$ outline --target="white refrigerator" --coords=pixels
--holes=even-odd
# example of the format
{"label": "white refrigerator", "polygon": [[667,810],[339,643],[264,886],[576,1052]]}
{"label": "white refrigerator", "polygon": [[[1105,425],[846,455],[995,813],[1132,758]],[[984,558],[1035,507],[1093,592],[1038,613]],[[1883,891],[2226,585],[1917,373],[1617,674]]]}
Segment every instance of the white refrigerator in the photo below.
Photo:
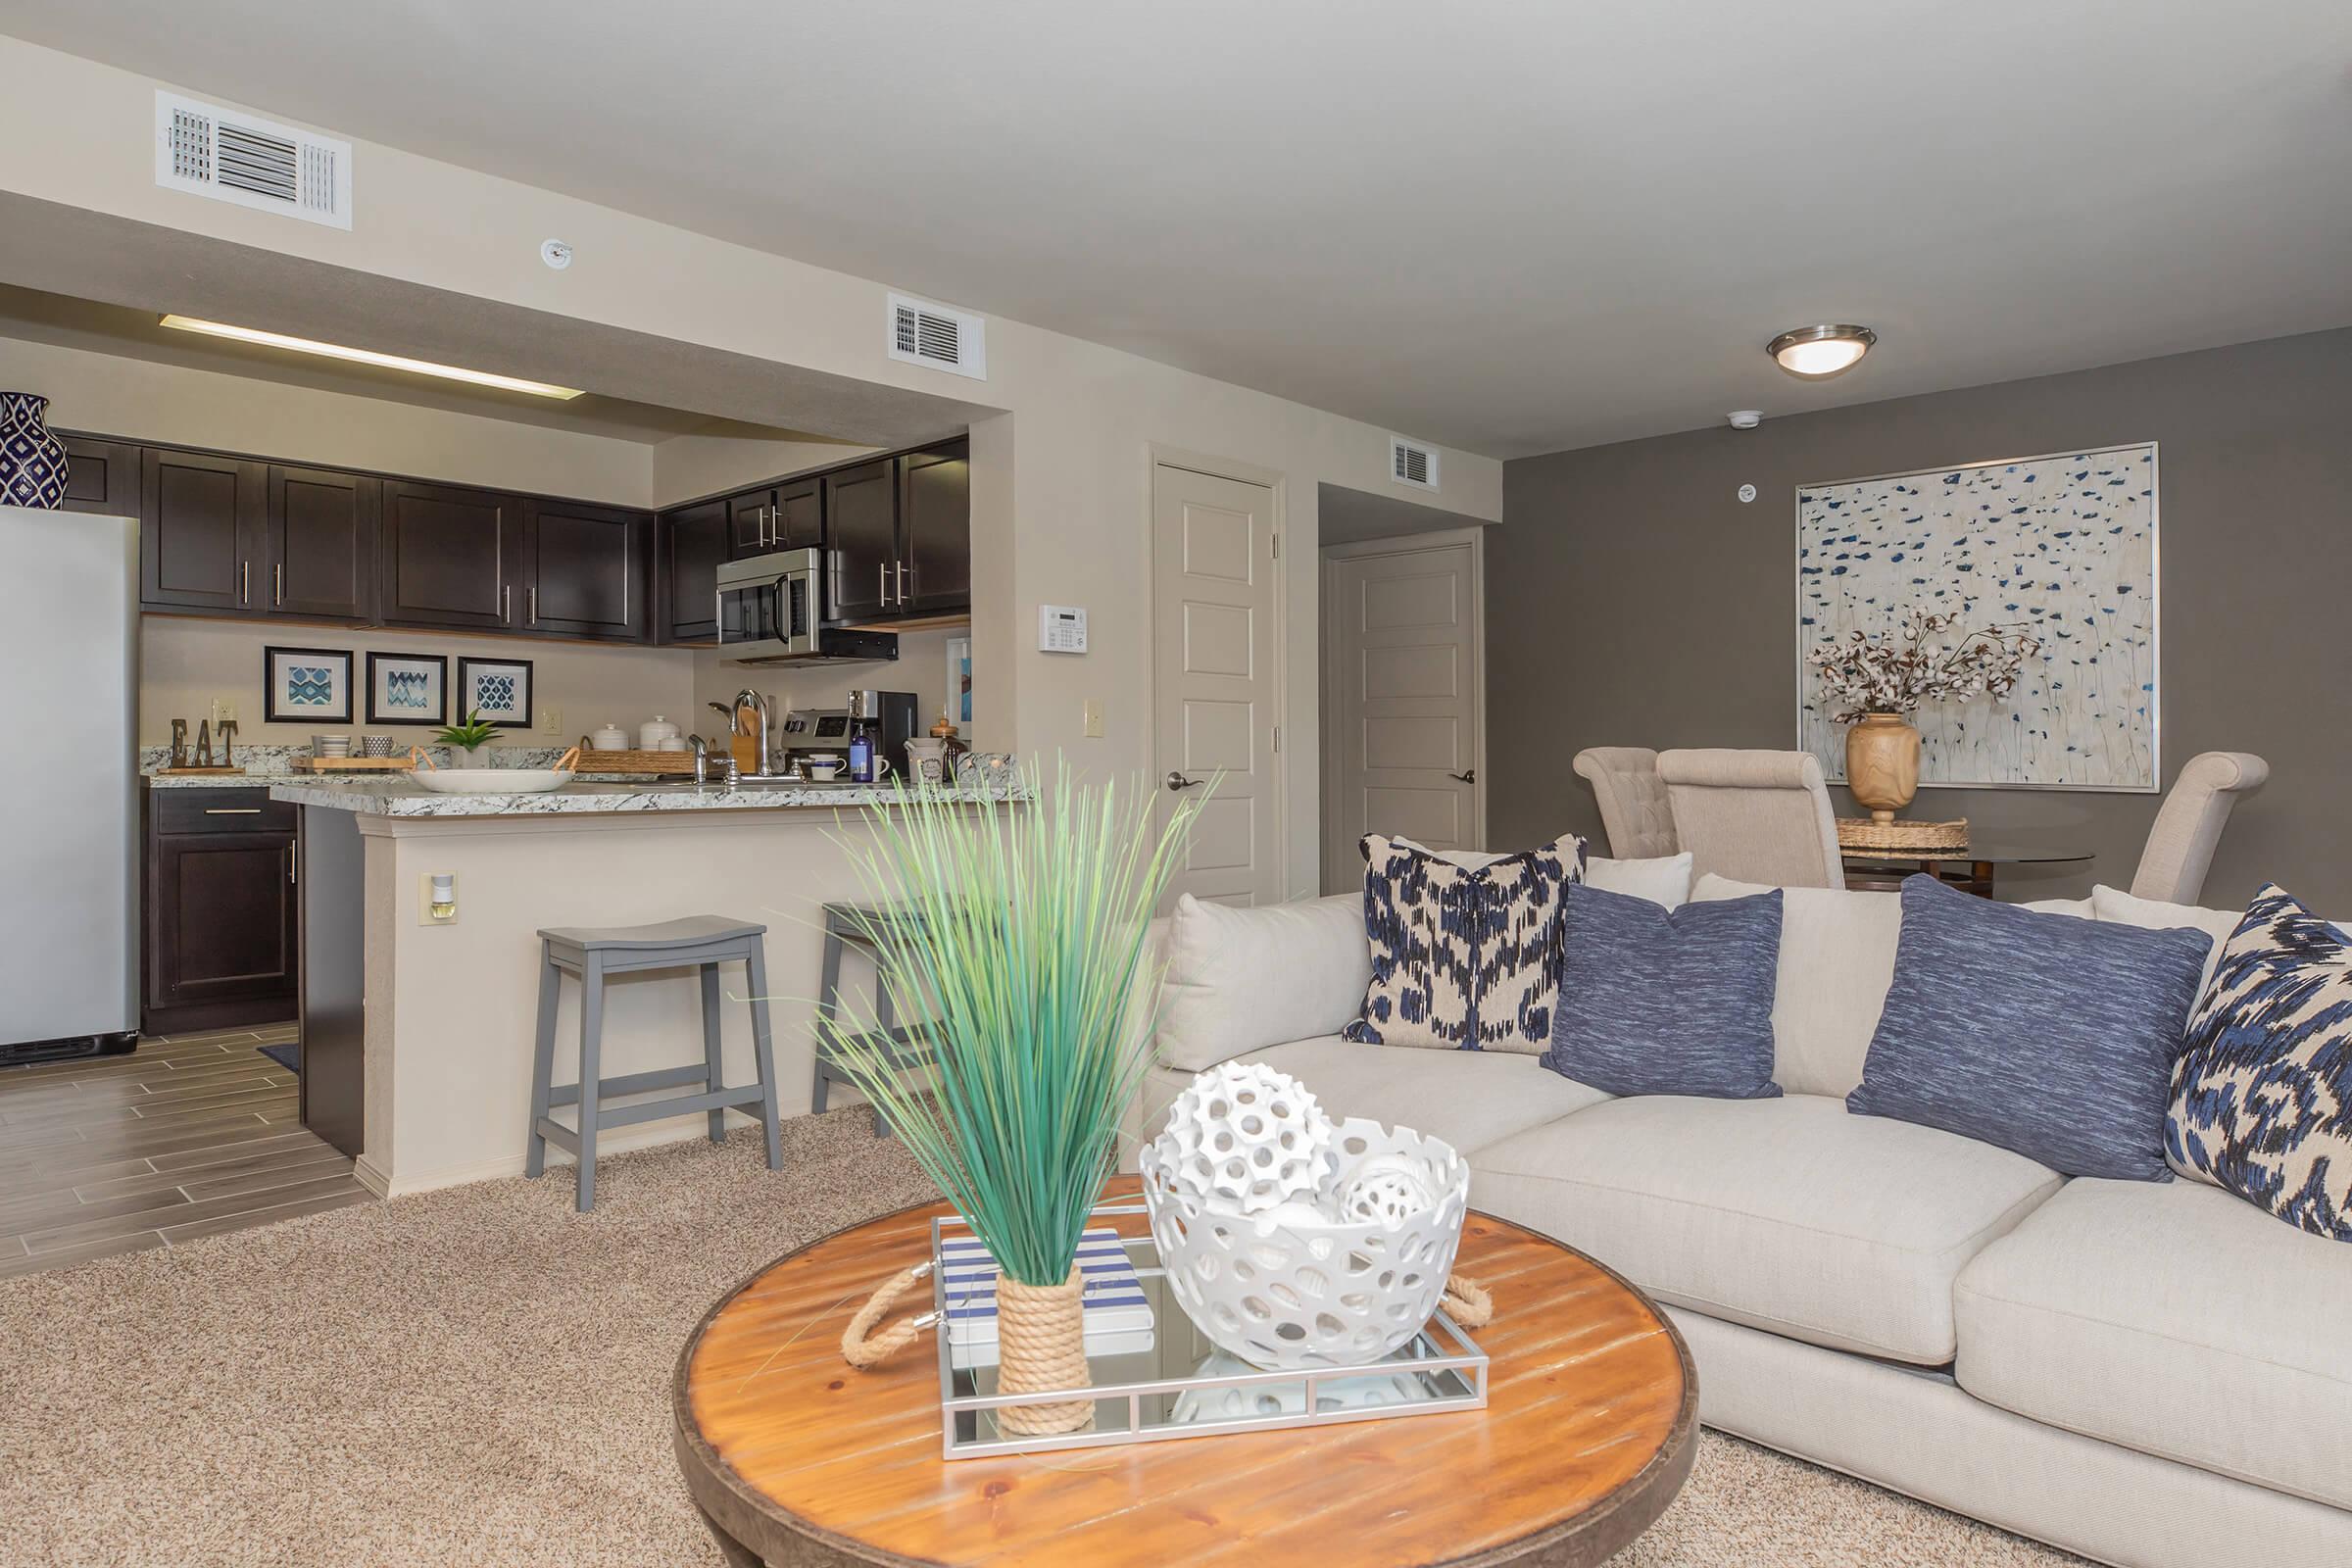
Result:
{"label": "white refrigerator", "polygon": [[138,1020],[138,881],[137,841],[138,534],[136,519],[0,506],[0,723],[18,744],[0,759],[0,1063],[129,1048]]}

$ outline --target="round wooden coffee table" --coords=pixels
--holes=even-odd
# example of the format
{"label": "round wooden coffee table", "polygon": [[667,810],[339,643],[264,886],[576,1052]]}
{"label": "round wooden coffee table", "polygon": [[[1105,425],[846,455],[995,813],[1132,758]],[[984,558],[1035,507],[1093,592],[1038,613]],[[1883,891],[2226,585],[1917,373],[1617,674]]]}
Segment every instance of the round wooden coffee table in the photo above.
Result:
{"label": "round wooden coffee table", "polygon": [[[839,1356],[840,1332],[873,1284],[928,1253],[927,1224],[945,1204],[904,1210],[814,1243],[760,1272],[716,1305],[686,1344],[674,1380],[675,1447],[688,1488],[731,1565],[1070,1564],[1070,1568],[1156,1568],[1162,1564],[1394,1568],[1505,1563],[1576,1568],[1602,1563],[1653,1522],[1683,1488],[1696,1449],[1696,1381],[1686,1346],[1662,1312],[1614,1272],[1556,1243],[1482,1213],[1469,1216],[1456,1266],[1494,1290],[1494,1322],[1473,1335],[1492,1359],[1486,1410],[1019,1455],[943,1460],[937,1350],[926,1335],[875,1372],[853,1372]],[[1143,1215],[1103,1221],[1143,1236]],[[1110,1194],[1134,1197],[1134,1178],[1121,1179]]]}

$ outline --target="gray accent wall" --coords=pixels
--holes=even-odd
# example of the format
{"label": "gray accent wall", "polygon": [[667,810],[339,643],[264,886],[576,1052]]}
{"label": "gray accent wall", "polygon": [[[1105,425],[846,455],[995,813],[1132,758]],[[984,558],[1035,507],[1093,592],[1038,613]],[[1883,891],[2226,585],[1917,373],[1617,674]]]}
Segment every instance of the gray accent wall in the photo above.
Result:
{"label": "gray accent wall", "polygon": [[[1490,531],[1487,554],[1491,844],[1524,848],[1572,828],[1606,846],[1590,788],[1570,770],[1575,752],[1592,745],[1795,747],[1794,509],[1797,484],[2148,440],[2160,443],[2160,725],[2165,783],[2198,751],[2247,750],[2270,760],[2272,780],[2231,818],[2201,902],[2240,906],[2263,880],[2277,880],[2327,915],[2352,917],[2352,330],[2336,330],[2052,376],[1770,419],[1751,432],[1716,428],[1508,462],[1503,527]],[[1924,791],[1906,815],[1969,818],[1983,840],[2085,846],[2097,855],[2090,868],[2004,877],[2004,897],[2077,896],[2097,881],[2128,887],[2159,796],[1974,789]]]}

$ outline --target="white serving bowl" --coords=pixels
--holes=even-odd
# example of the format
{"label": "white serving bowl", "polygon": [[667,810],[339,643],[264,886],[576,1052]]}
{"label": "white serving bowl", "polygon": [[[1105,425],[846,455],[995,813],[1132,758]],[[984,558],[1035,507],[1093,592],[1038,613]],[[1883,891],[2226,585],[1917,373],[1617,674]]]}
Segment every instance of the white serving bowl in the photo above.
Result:
{"label": "white serving bowl", "polygon": [[516,795],[546,793],[562,787],[575,775],[571,769],[437,769],[417,768],[412,775],[417,784],[430,792],[452,795]]}

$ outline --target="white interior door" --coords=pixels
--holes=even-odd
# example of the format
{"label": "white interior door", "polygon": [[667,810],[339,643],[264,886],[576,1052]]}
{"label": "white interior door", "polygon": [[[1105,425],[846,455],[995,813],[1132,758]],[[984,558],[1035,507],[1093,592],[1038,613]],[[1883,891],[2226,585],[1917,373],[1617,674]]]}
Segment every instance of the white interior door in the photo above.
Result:
{"label": "white interior door", "polygon": [[1323,651],[1326,710],[1324,887],[1333,893],[1356,886],[1361,873],[1359,842],[1367,831],[1409,837],[1433,849],[1484,849],[1483,793],[1477,774],[1483,759],[1483,592],[1481,543],[1476,529],[1331,547],[1324,552]]}
{"label": "white interior door", "polygon": [[1167,904],[1182,894],[1243,906],[1279,903],[1283,890],[1276,723],[1279,716],[1277,549],[1274,491],[1269,487],[1160,464],[1154,477],[1153,664],[1155,766],[1163,816],[1181,797],[1207,794],[1186,857],[1171,882]]}

